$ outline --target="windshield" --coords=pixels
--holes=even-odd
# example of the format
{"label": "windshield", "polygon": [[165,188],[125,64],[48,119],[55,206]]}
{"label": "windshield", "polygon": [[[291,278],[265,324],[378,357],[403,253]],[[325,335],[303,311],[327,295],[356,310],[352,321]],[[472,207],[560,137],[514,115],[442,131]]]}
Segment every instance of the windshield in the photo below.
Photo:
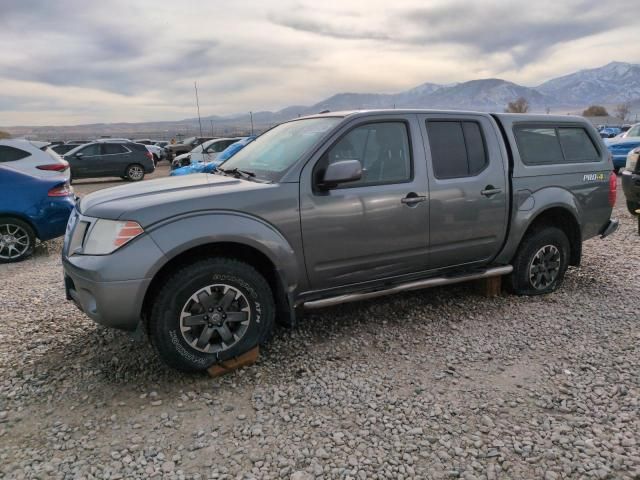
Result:
{"label": "windshield", "polygon": [[181,143],[185,145],[190,144],[192,144],[196,139],[196,137],[187,137],[189,138],[185,138]]}
{"label": "windshield", "polygon": [[289,168],[306,152],[329,130],[341,121],[341,117],[327,117],[323,118],[315,118],[293,121],[281,124],[266,132],[257,138],[220,166],[224,170],[236,169],[252,172],[259,178],[274,181],[279,181]]}
{"label": "windshield", "polygon": [[631,137],[640,136],[640,124],[637,124],[633,126],[625,133],[625,138],[627,137]]}

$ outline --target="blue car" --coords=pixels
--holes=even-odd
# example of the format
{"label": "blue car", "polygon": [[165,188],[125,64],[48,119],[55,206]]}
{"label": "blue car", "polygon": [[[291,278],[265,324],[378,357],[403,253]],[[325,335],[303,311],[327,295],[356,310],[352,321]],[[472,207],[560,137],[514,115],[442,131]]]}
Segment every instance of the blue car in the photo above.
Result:
{"label": "blue car", "polygon": [[631,140],[622,139],[620,140],[605,142],[613,158],[614,169],[617,171],[620,169],[625,167],[627,156],[629,152],[640,145],[640,140],[636,136],[635,139]]}
{"label": "blue car", "polygon": [[36,177],[4,165],[0,165],[0,230],[0,263],[19,262],[33,253],[36,240],[45,241],[61,236],[65,233],[67,221],[75,203],[75,197],[72,189],[63,176],[47,177]]}
{"label": "blue car", "polygon": [[197,173],[212,173],[223,163],[254,140],[255,140],[256,136],[249,136],[230,145],[218,155],[213,162],[205,163],[197,162],[171,171],[170,176],[179,176]]}

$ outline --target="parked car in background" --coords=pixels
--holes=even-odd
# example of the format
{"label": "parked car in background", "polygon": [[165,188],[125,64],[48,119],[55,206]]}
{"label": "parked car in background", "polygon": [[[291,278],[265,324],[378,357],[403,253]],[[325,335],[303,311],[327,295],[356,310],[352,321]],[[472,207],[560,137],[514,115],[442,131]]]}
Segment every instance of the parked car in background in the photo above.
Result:
{"label": "parked car in background", "polygon": [[141,181],[146,174],[152,173],[155,169],[155,165],[152,154],[145,145],[128,141],[110,140],[99,140],[79,146],[66,154],[64,158],[70,165],[72,179],[106,177],[119,177],[132,181]]}
{"label": "parked car in background", "polygon": [[613,138],[619,134],[621,133],[621,129],[617,127],[606,127],[599,131],[601,138]]}
{"label": "parked car in background", "polygon": [[51,147],[57,154],[62,156],[80,145],[82,145],[82,143],[62,143]]}
{"label": "parked car in background", "polygon": [[37,239],[44,241],[64,235],[68,218],[75,204],[73,192],[67,177],[59,173],[49,176],[37,176],[15,168],[11,162],[0,163],[0,243],[0,263],[16,262],[24,259],[32,254]]}
{"label": "parked car in background", "polygon": [[94,321],[113,328],[147,331],[158,354],[169,366],[185,371],[201,371],[218,362],[235,357],[268,340],[276,318],[291,325],[299,309],[324,307],[409,290],[503,275],[508,289],[520,295],[544,295],[561,287],[567,267],[580,265],[583,241],[596,236],[606,237],[616,230],[619,222],[611,218],[617,184],[609,154],[591,124],[582,117],[503,114],[423,110],[372,110],[311,116],[283,123],[265,132],[221,165],[215,173],[158,179],[145,185],[133,185],[100,191],[83,197],[73,212],[62,253],[66,293]]}
{"label": "parked car in background", "polygon": [[0,139],[0,165],[8,165],[17,170],[33,175],[43,177],[50,177],[60,175],[68,179],[70,174],[69,164],[59,155],[55,151],[49,147],[47,142],[34,142],[26,140],[14,139]]}
{"label": "parked car in background", "polygon": [[612,156],[614,169],[617,172],[625,166],[629,152],[639,146],[640,146],[640,137],[630,137],[628,138],[614,139],[604,142]]}
{"label": "parked car in background", "polygon": [[637,124],[632,125],[628,130],[624,131],[621,138],[625,138],[629,139],[632,138],[636,138],[640,139],[640,123],[635,123]]}
{"label": "parked car in background", "polygon": [[155,141],[150,139],[133,139],[132,142],[147,145],[154,145],[155,143]]}
{"label": "parked car in background", "polygon": [[218,138],[207,141],[197,146],[187,153],[175,157],[171,163],[172,168],[177,168],[189,165],[196,162],[207,163],[215,160],[216,156],[232,144],[246,137],[232,137],[230,138]]}
{"label": "parked car in background", "polygon": [[205,142],[212,139],[214,137],[188,137],[180,143],[170,144],[165,147],[168,153],[168,159],[171,161],[176,156],[181,154],[190,152],[192,149]]}
{"label": "parked car in background", "polygon": [[255,140],[256,136],[249,136],[232,144],[216,156],[214,160],[210,162],[193,162],[189,165],[171,170],[170,176],[178,176],[199,173],[212,173],[223,163],[245,147],[246,145]]}
{"label": "parked car in background", "polygon": [[169,145],[169,142],[167,141],[157,141],[153,144],[159,147],[164,148],[168,145]]}
{"label": "parked car in background", "polygon": [[632,215],[639,215],[636,211],[640,209],[640,146],[628,152],[626,163],[624,168],[622,171],[621,180],[622,186],[626,199],[627,208]]}
{"label": "parked car in background", "polygon": [[167,155],[167,152],[162,148],[158,146],[151,144],[145,144],[146,148],[151,152],[153,156],[154,163],[157,167],[157,165],[160,161],[165,159]]}

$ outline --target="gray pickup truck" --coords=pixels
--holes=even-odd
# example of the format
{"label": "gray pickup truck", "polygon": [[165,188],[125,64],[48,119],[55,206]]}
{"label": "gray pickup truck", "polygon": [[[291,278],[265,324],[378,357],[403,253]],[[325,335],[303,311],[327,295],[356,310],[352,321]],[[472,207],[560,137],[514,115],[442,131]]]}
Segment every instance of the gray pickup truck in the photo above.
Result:
{"label": "gray pickup truck", "polygon": [[581,117],[414,110],[380,110],[320,114],[283,123],[266,132],[222,165],[216,173],[161,179],[99,191],[81,199],[70,218],[63,249],[66,295],[94,320],[106,326],[128,330],[145,329],[163,361],[182,371],[197,371],[240,354],[267,340],[276,320],[292,325],[299,311],[410,290],[502,275],[509,290],[517,294],[532,295],[552,292],[559,287],[569,265],[580,265],[582,241],[598,235],[604,237],[616,230],[618,223],[610,218],[617,193],[612,161],[596,130]]}

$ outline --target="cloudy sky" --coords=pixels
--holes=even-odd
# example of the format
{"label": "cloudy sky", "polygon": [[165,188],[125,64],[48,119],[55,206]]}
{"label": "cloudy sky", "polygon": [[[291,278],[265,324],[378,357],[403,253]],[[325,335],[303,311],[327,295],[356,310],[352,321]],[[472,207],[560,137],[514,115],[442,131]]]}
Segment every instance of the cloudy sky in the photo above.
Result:
{"label": "cloudy sky", "polygon": [[532,87],[555,76],[602,65],[614,60],[640,63],[640,51],[637,0],[602,1],[598,0],[477,1],[461,0],[257,0],[218,1],[164,0],[0,0],[0,125],[60,125],[98,122],[172,120],[195,116],[193,82],[198,82],[202,115],[278,109],[293,104],[312,104],[339,91],[392,93],[426,82],[446,83],[496,76]]}

